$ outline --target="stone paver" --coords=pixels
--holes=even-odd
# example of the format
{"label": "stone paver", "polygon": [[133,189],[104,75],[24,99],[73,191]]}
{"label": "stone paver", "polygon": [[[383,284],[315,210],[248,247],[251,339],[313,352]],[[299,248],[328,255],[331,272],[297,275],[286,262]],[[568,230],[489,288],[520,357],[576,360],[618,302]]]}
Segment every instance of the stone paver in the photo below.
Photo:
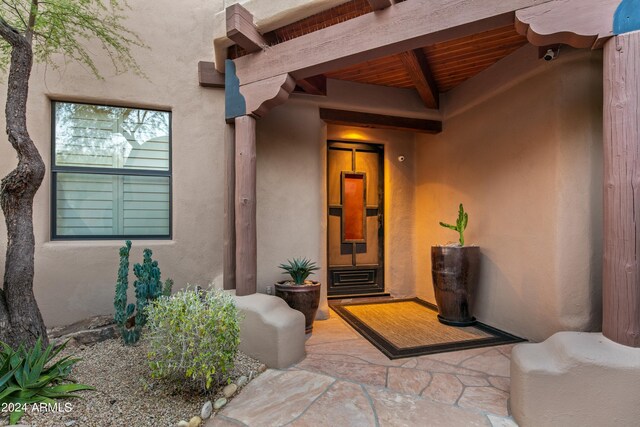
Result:
{"label": "stone paver", "polygon": [[[304,412],[310,404],[324,393],[335,380],[334,378],[306,371],[288,371],[268,370],[250,383],[241,392],[222,412],[225,417],[237,420],[247,425],[262,426],[280,426],[292,421]],[[216,425],[214,417],[213,425]]]}
{"label": "stone paver", "polygon": [[356,332],[334,313],[328,321],[315,321],[313,334],[306,342],[307,358],[287,370],[268,370],[250,383],[217,414],[204,425],[207,427],[223,427],[235,425],[254,426],[382,426],[469,426],[518,427],[508,414],[510,345],[469,350],[402,359],[390,360]]}
{"label": "stone paver", "polygon": [[503,416],[508,416],[507,405],[507,401],[509,396],[507,393],[492,387],[467,387],[464,391],[458,403],[460,407],[480,409],[487,412]]}
{"label": "stone paver", "polygon": [[422,393],[422,397],[428,397],[433,400],[439,402],[454,405],[460,396],[464,388],[462,382],[453,374],[433,373],[433,379],[430,384]]}
{"label": "stone paver", "polygon": [[432,379],[431,374],[425,371],[418,371],[413,369],[394,367],[388,367],[387,383],[386,388],[402,393],[418,395],[428,386]]}
{"label": "stone paver", "polygon": [[466,368],[484,372],[490,375],[497,376],[509,377],[510,373],[510,359],[498,350],[493,349],[481,354],[473,357],[463,362],[461,366]]}
{"label": "stone paver", "polygon": [[311,405],[307,411],[291,424],[291,426],[298,427],[313,427],[322,425],[329,426],[337,426],[366,427],[375,425],[375,415],[370,401],[361,385],[342,381],[337,381],[317,400]]}

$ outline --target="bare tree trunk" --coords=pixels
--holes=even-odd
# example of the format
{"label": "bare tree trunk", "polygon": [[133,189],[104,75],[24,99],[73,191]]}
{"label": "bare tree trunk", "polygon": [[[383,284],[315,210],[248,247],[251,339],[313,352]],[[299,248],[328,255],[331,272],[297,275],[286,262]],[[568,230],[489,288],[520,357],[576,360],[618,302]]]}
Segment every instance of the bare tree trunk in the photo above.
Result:
{"label": "bare tree trunk", "polygon": [[3,289],[0,293],[0,339],[13,346],[24,344],[30,348],[40,336],[47,345],[46,329],[33,292],[34,266],[33,199],[42,182],[45,172],[45,165],[36,147],[28,133],[26,123],[26,110],[29,78],[31,73],[33,57],[32,47],[27,37],[20,34],[0,19],[0,36],[12,47],[6,107],[5,112],[8,138],[18,155],[18,166],[2,180],[0,188],[0,205],[5,216],[8,238]]}

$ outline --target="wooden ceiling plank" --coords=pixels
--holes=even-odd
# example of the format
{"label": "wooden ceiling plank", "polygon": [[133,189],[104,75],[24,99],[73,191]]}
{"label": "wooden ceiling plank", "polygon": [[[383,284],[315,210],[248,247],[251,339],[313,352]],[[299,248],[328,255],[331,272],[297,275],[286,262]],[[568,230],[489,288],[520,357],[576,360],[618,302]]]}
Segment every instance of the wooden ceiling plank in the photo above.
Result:
{"label": "wooden ceiling plank", "polygon": [[450,57],[472,53],[480,51],[497,49],[513,45],[523,45],[528,42],[523,36],[517,36],[517,37],[495,41],[489,43],[477,44],[470,44],[458,47],[454,49],[439,49],[435,50],[428,47],[424,48],[423,50],[430,60],[430,62],[434,60],[444,60]]}
{"label": "wooden ceiling plank", "polygon": [[507,35],[519,35],[512,24],[510,25],[470,35],[469,36],[441,42],[430,45],[429,48],[437,49],[442,48],[453,48],[461,44],[466,45],[473,42],[481,42],[504,38]]}
{"label": "wooden ceiling plank", "polygon": [[498,60],[502,58],[490,58],[479,61],[470,61],[463,63],[437,68],[433,68],[434,75],[440,78],[442,74],[448,72],[452,73],[457,72],[462,72],[466,70],[473,69],[480,67],[486,67],[491,65],[498,61]]}
{"label": "wooden ceiling plank", "polygon": [[404,52],[399,55],[402,62],[423,102],[427,108],[439,109],[439,92],[425,55],[420,49],[415,49]]}
{"label": "wooden ceiling plank", "polygon": [[320,108],[320,118],[329,124],[362,127],[398,130],[433,134],[442,132],[442,121],[401,117],[359,112]]}
{"label": "wooden ceiling plank", "polygon": [[371,7],[374,11],[381,10],[391,6],[391,0],[368,0],[369,3]]}
{"label": "wooden ceiling plank", "polygon": [[269,44],[266,41],[258,31],[254,24],[252,14],[239,4],[235,4],[226,8],[226,19],[227,37],[239,46],[249,53],[259,51]]}
{"label": "wooden ceiling plank", "polygon": [[396,84],[407,84],[411,86],[414,84],[409,77],[405,75],[400,75],[386,74],[378,77],[356,78],[351,78],[347,79],[338,77],[333,77],[334,79],[339,80],[343,80],[356,82],[370,84],[376,84],[392,86]]}
{"label": "wooden ceiling plank", "polygon": [[514,46],[507,49],[503,49],[499,51],[489,52],[480,55],[464,57],[455,57],[448,61],[430,61],[432,72],[439,69],[454,68],[461,65],[480,63],[487,60],[498,60],[503,58],[523,46]]}
{"label": "wooden ceiling plank", "polygon": [[405,68],[401,64],[400,63],[398,67],[386,68],[383,67],[379,68],[368,69],[364,68],[356,71],[345,73],[326,73],[327,77],[334,78],[341,78],[345,79],[354,78],[374,78],[389,74],[392,75],[396,74],[400,74],[404,75],[408,79],[410,79]]}

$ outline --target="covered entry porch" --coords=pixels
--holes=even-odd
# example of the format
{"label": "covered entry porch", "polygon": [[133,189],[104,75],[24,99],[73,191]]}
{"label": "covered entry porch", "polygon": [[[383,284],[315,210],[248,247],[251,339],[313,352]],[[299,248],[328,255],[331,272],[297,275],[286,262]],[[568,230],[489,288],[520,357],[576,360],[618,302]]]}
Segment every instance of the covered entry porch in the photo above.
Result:
{"label": "covered entry porch", "polygon": [[[357,133],[351,140],[369,142],[386,141],[385,168],[406,184],[391,192],[407,203],[387,202],[397,213],[386,212],[391,221],[404,218],[405,224],[388,225],[387,236],[407,249],[399,252],[386,248],[386,274],[386,283],[410,283],[411,293],[431,298],[427,249],[431,244],[452,239],[436,228],[449,204],[452,212],[460,199],[468,199],[467,210],[478,212],[477,229],[470,228],[470,240],[477,239],[484,248],[484,290],[478,301],[478,316],[508,330],[539,341],[559,330],[598,330],[600,325],[601,241],[598,203],[603,173],[599,167],[598,141],[601,131],[594,117],[601,117],[593,85],[603,64],[598,53],[572,51],[565,46],[600,47],[613,35],[607,25],[592,17],[612,17],[618,2],[572,5],[567,2],[469,2],[460,14],[459,5],[444,1],[437,3],[406,0],[382,8],[269,46],[245,12],[231,13],[229,38],[251,53],[226,62],[227,112],[235,127],[235,149],[228,162],[236,189],[230,192],[229,226],[227,284],[241,295],[265,289],[274,273],[265,272],[282,261],[277,248],[292,242],[290,251],[317,245],[316,258],[327,267],[326,246],[326,140]],[[478,72],[438,98],[439,111],[427,106],[430,97],[417,90],[423,111],[408,113],[401,88],[394,88],[394,95],[368,87],[348,101],[331,99],[331,87],[341,87],[340,79],[327,79],[328,97],[314,100],[307,95],[293,95],[286,105],[266,112],[286,99],[296,86],[322,93],[322,75],[333,75],[375,60],[448,41],[480,34],[510,23],[527,37],[529,44],[507,55],[493,67]],[[617,289],[621,282],[619,261],[607,263],[607,251],[618,251],[619,242],[606,226],[622,220],[633,229],[629,210],[619,210],[621,193],[613,192],[605,205],[604,321],[606,337],[632,347],[637,309]],[[436,136],[376,129],[371,123],[326,123],[318,114],[324,103],[336,110],[351,102],[349,110],[443,122],[444,131]],[[315,213],[293,221],[282,221],[282,205],[276,202],[283,167],[297,177],[312,176],[293,185],[313,203]],[[556,49],[561,44],[561,54],[546,70],[539,59],[538,47]],[[607,126],[605,150],[616,149],[615,132]],[[628,178],[617,176],[609,188],[630,188]],[[400,165],[393,161],[410,151],[413,162]],[[290,210],[303,199],[280,199]],[[622,319],[619,315],[622,304],[631,311]],[[616,168],[606,156],[605,171]],[[606,88],[615,97],[615,86]],[[555,16],[551,22],[539,17]]]}

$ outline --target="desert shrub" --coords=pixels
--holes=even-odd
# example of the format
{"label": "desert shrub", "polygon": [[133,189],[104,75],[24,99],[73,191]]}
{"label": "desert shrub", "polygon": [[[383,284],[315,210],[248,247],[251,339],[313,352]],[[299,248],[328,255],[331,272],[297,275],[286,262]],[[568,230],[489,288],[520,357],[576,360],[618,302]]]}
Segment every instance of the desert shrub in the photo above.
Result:
{"label": "desert shrub", "polygon": [[189,379],[198,386],[206,390],[223,381],[226,375],[233,369],[235,356],[239,345],[239,314],[233,298],[227,293],[215,290],[199,291],[187,288],[169,297],[162,297],[147,308],[150,345],[148,356],[150,369],[154,378],[178,376]]}
{"label": "desert shrub", "polygon": [[93,390],[94,388],[88,385],[72,383],[68,378],[74,364],[81,360],[70,356],[55,359],[64,348],[66,343],[55,349],[53,344],[43,348],[39,337],[33,348],[28,349],[21,345],[18,349],[14,351],[7,343],[0,342],[0,404],[3,412],[10,412],[9,419],[10,424],[16,424],[25,412],[34,407],[38,410],[42,410],[40,405],[54,405],[56,400],[80,397],[72,393],[84,390]]}

